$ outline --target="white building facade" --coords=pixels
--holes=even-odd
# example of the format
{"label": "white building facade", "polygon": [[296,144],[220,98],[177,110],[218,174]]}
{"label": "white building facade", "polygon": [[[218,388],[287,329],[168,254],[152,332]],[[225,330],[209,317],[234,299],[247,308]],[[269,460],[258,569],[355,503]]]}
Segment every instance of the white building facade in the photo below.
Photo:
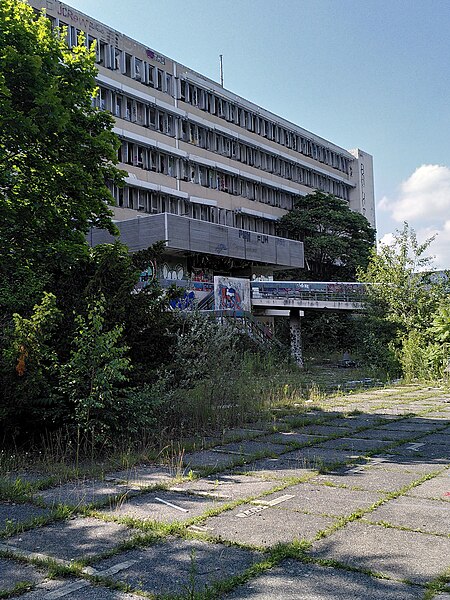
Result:
{"label": "white building facade", "polygon": [[[186,272],[190,269],[187,255],[201,254],[226,257],[246,264],[250,275],[269,275],[275,268],[303,267],[303,244],[277,236],[276,221],[292,208],[295,200],[316,190],[334,194],[348,202],[351,209],[361,213],[375,226],[374,194],[372,156],[360,150],[348,151],[230,92],[214,81],[56,0],[29,0],[36,10],[44,9],[55,27],[67,27],[69,44],[75,44],[80,31],[85,31],[87,44],[96,43],[99,94],[94,101],[99,109],[111,112],[116,120],[115,130],[121,141],[118,166],[128,172],[125,188],[110,187],[115,200],[114,216],[124,242],[133,250],[145,248],[159,239],[166,240],[170,271],[181,273],[180,269],[170,270],[175,260]],[[91,243],[96,244],[109,239],[105,232],[92,231]]]}

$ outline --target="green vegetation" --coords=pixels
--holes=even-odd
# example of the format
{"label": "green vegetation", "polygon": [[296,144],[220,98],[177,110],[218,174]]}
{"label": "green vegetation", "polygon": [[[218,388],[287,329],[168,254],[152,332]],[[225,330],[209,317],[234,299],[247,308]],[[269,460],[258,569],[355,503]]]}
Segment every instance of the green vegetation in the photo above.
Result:
{"label": "green vegetation", "polygon": [[450,356],[450,302],[448,292],[448,281],[434,277],[430,272],[432,257],[425,255],[433,239],[428,240],[423,244],[419,244],[414,231],[405,223],[403,230],[396,233],[393,245],[382,247],[378,254],[374,250],[366,272],[360,271],[359,275],[362,282],[369,283],[366,311],[362,325],[360,351],[366,361],[385,369],[392,375],[399,375],[408,379],[433,379],[442,377]]}
{"label": "green vegetation", "polygon": [[[116,167],[117,140],[112,131],[113,117],[93,107],[95,88],[95,51],[83,42],[70,51],[64,40],[64,32],[52,32],[48,21],[19,0],[6,0],[0,5],[0,268],[0,426],[5,442],[38,445],[65,464],[68,453],[78,458],[102,448],[162,447],[171,440],[219,431],[260,419],[270,419],[272,407],[298,407],[321,399],[330,386],[335,390],[348,378],[363,379],[375,367],[392,375],[402,373],[408,378],[442,376],[450,341],[450,305],[441,285],[416,272],[427,263],[414,236],[407,228],[397,239],[397,248],[370,254],[375,234],[364,217],[349,210],[346,203],[320,191],[305,197],[280,222],[280,227],[306,242],[307,260],[314,278],[349,280],[359,268],[361,280],[373,283],[364,319],[329,316],[313,319],[305,334],[306,348],[314,341],[317,349],[328,350],[325,339],[337,349],[342,338],[347,346],[358,347],[367,369],[348,373],[307,371],[301,374],[286,356],[266,352],[230,323],[226,328],[194,314],[183,316],[169,309],[170,297],[155,282],[136,294],[139,273],[162,256],[163,243],[132,254],[119,242],[90,248],[85,237],[92,225],[116,232],[107,204],[113,202],[105,181],[121,184],[124,175]],[[4,470],[8,470],[6,455],[0,455]]]}
{"label": "green vegetation", "polygon": [[317,191],[299,198],[296,202],[294,208],[279,220],[278,225],[280,231],[287,232],[291,237],[303,241],[305,245],[305,255],[306,269],[297,270],[294,276],[289,271],[289,279],[330,281],[353,281],[356,276],[357,268],[366,268],[375,240],[375,231],[364,216],[351,210],[347,202],[331,194]]}

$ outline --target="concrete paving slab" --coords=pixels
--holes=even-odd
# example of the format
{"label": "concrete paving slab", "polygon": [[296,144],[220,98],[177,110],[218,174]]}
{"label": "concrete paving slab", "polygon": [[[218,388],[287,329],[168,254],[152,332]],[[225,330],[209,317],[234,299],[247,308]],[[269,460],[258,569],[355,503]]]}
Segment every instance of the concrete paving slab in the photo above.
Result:
{"label": "concrete paving slab", "polygon": [[450,535],[450,521],[449,517],[450,513],[448,505],[443,502],[421,498],[405,497],[404,496],[387,502],[365,517],[372,522],[384,521],[390,524],[420,530],[425,532],[446,535]]}
{"label": "concrete paving slab", "polygon": [[292,444],[301,444],[318,443],[324,439],[324,436],[316,435],[309,435],[291,431],[287,432],[280,432],[272,434],[264,438],[260,441],[265,441],[287,445]]}
{"label": "concrete paving slab", "polygon": [[261,500],[264,502],[269,502],[285,495],[292,495],[293,497],[275,506],[276,509],[285,510],[292,510],[307,511],[311,513],[333,516],[343,516],[352,514],[357,509],[367,508],[384,496],[382,494],[373,492],[363,491],[320,485],[315,485],[307,483],[297,485],[291,486],[281,491],[265,496]]}
{"label": "concrete paving slab", "polygon": [[93,566],[100,571],[100,575],[120,566],[120,563],[129,565],[116,573],[109,575],[111,579],[130,585],[132,589],[136,589],[152,594],[182,594],[186,597],[193,598],[194,594],[204,592],[206,587],[216,582],[239,574],[256,562],[263,560],[263,556],[257,552],[194,540],[169,539],[162,543],[142,549],[136,549],[97,563]]}
{"label": "concrete paving slab", "polygon": [[239,587],[232,593],[226,596],[227,600],[242,600],[246,599],[261,600],[368,600],[418,600],[423,598],[423,589],[416,586],[410,586],[397,582],[374,578],[364,574],[310,564],[303,564],[289,559],[277,567]]}
{"label": "concrete paving slab", "polygon": [[443,500],[441,501],[450,502],[450,472],[447,471],[445,475],[435,477],[432,479],[426,481],[420,485],[415,487],[408,492],[408,496]]}
{"label": "concrete paving slab", "polygon": [[0,558],[0,598],[2,592],[13,589],[16,585],[26,583],[35,584],[43,580],[45,576],[44,573],[35,568],[34,566],[21,563],[8,559]]}
{"label": "concrete paving slab", "polygon": [[375,469],[382,469],[392,471],[402,471],[416,474],[416,478],[445,469],[449,461],[435,458],[422,457],[420,454],[412,453],[406,454],[381,454],[370,457],[367,464]]}
{"label": "concrete paving slab", "polygon": [[92,556],[105,551],[111,549],[121,542],[128,539],[133,535],[133,531],[122,525],[114,523],[106,523],[100,520],[89,518],[74,518],[66,521],[54,523],[43,527],[21,533],[4,541],[4,545],[14,552],[16,548],[20,551],[35,552],[54,558],[71,561],[83,557]]}
{"label": "concrete paving slab", "polygon": [[406,409],[404,408],[400,408],[396,406],[392,406],[379,406],[374,409],[375,413],[381,417],[385,419],[389,418],[393,420],[397,419],[411,413],[411,408]]}
{"label": "concrete paving slab", "polygon": [[450,410],[446,410],[438,409],[437,407],[436,411],[431,412],[426,414],[431,418],[432,418],[437,421],[448,421],[450,417]]}
{"label": "concrete paving slab", "polygon": [[20,597],[23,600],[58,600],[62,599],[67,600],[142,600],[142,596],[110,589],[99,585],[92,585],[87,581],[83,579],[78,579],[74,580],[48,580],[36,586],[36,589]]}
{"label": "concrete paving slab", "polygon": [[372,427],[377,425],[383,422],[383,419],[377,414],[360,414],[358,415],[353,415],[342,417],[335,421],[334,425],[341,426],[349,428],[353,428]]}
{"label": "concrete paving slab", "polygon": [[405,419],[397,422],[393,422],[388,425],[381,426],[380,429],[397,430],[403,430],[416,432],[421,431],[425,433],[428,432],[433,432],[437,428],[442,426],[442,421],[437,420],[432,418],[426,418],[422,419],[418,418],[413,418],[409,419]]}
{"label": "concrete paving slab", "polygon": [[215,447],[211,451],[243,455],[252,455],[264,453],[272,455],[276,455],[285,451],[286,447],[282,444],[277,444],[263,440],[244,440]]}
{"label": "concrete paving slab", "polygon": [[314,558],[321,558],[332,559],[356,568],[372,570],[398,580],[406,580],[420,584],[424,584],[440,575],[448,566],[448,558],[450,551],[450,539],[438,536],[389,528],[357,522],[351,522],[344,528],[337,531],[329,537],[314,542],[311,554]]}
{"label": "concrete paving slab", "polygon": [[296,462],[291,460],[283,460],[283,458],[276,459],[270,458],[266,458],[255,461],[238,469],[239,471],[245,470],[246,473],[265,478],[278,479],[282,480],[288,478],[303,478],[313,474],[315,470],[300,465]]}
{"label": "concrete paving slab", "polygon": [[302,467],[315,469],[320,468],[324,465],[329,465],[351,463],[360,462],[361,453],[349,451],[334,450],[315,446],[300,449],[283,454],[283,460],[291,461]]}
{"label": "concrete paving slab", "polygon": [[210,534],[224,540],[262,547],[268,547],[281,542],[291,542],[295,540],[312,539],[320,530],[325,529],[333,524],[335,520],[333,518],[307,514],[293,511],[278,510],[272,507],[260,506],[252,504],[243,504],[232,510],[206,520],[205,526]]}
{"label": "concrete paving slab", "polygon": [[251,439],[256,438],[262,435],[266,432],[266,428],[237,428],[234,429],[223,431],[220,437],[223,441],[232,441],[238,439]]}
{"label": "concrete paving slab", "polygon": [[281,483],[275,480],[266,480],[256,477],[241,475],[233,475],[221,475],[185,482],[170,488],[170,491],[181,492],[188,492],[192,494],[206,495],[218,498],[228,502],[257,496],[274,488]]}
{"label": "concrete paving slab", "polygon": [[413,460],[419,462],[422,458],[436,460],[447,464],[450,458],[448,449],[445,445],[439,444],[432,444],[423,440],[422,438],[416,440],[413,442],[407,442],[404,444],[391,449],[389,452],[396,456],[410,457]]}
{"label": "concrete paving slab", "polygon": [[425,436],[420,439],[421,442],[436,444],[441,444],[445,445],[448,449],[447,451],[450,456],[450,429],[447,428],[439,433],[430,434]]}
{"label": "concrete paving slab", "polygon": [[417,436],[414,436],[414,432],[407,430],[392,430],[386,429],[377,428],[368,430],[358,432],[357,437],[363,439],[374,439],[394,441],[400,441],[404,439],[409,439],[413,437],[420,437],[424,435],[423,432],[417,432]]}
{"label": "concrete paving slab", "polygon": [[311,480],[311,483],[317,482],[319,483],[330,482],[339,485],[343,484],[349,487],[354,487],[369,491],[378,491],[391,492],[400,489],[418,479],[420,475],[414,472],[409,473],[402,471],[395,472],[391,470],[387,470],[380,468],[362,468],[345,469],[329,474],[320,475]]}
{"label": "concrete paving slab", "polygon": [[36,496],[42,500],[46,505],[51,506],[59,504],[65,504],[73,506],[82,506],[109,501],[127,496],[136,492],[136,488],[132,488],[124,485],[116,485],[104,481],[96,480],[79,480],[72,482],[68,482],[64,484],[38,492]]}
{"label": "concrete paving slab", "polygon": [[18,526],[31,524],[40,517],[50,516],[51,510],[37,507],[29,503],[22,504],[9,502],[0,502],[0,533],[9,531],[13,528]]}
{"label": "concrete paving slab", "polygon": [[168,467],[160,466],[138,466],[109,473],[105,476],[105,481],[120,482],[132,486],[137,485],[141,487],[144,487],[166,483],[172,480],[176,473]]}
{"label": "concrete paving slab", "polygon": [[185,521],[197,516],[201,515],[206,511],[217,507],[224,503],[223,499],[180,493],[163,491],[156,491],[131,498],[112,509],[103,511],[105,514],[116,517],[131,517],[142,520],[149,521],[166,522]]}
{"label": "concrete paving slab", "polygon": [[227,454],[219,452],[214,452],[211,450],[199,452],[186,453],[183,458],[183,464],[185,468],[185,472],[189,469],[213,467],[214,468],[223,467],[223,468],[230,467],[239,462],[239,460],[244,456],[233,454]]}
{"label": "concrete paving slab", "polygon": [[350,428],[341,426],[327,425],[313,425],[301,428],[297,428],[292,431],[309,435],[319,435],[327,437],[328,436],[343,435],[351,435]]}
{"label": "concrete paving slab", "polygon": [[364,439],[356,437],[351,437],[347,438],[339,438],[322,443],[316,447],[324,448],[348,450],[352,451],[354,453],[364,453],[373,451],[378,449],[382,449],[392,444],[392,441],[384,441],[380,439]]}

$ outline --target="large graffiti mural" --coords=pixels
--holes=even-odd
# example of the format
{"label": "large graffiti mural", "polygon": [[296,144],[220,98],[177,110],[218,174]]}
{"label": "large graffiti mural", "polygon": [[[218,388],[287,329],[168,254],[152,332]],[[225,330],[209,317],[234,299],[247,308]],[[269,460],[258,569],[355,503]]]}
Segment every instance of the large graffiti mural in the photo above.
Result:
{"label": "large graffiti mural", "polygon": [[246,279],[218,276],[214,276],[214,288],[215,310],[250,311],[251,311],[250,280]]}

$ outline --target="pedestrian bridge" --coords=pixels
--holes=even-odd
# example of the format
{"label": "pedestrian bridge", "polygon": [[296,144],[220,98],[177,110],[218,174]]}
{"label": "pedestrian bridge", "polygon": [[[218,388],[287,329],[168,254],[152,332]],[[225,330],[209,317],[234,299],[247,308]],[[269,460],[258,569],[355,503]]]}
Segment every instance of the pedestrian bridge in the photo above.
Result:
{"label": "pedestrian bridge", "polygon": [[362,310],[366,289],[365,284],[342,282],[303,282],[281,281],[252,281],[251,286],[251,299],[252,307],[258,309],[283,309],[288,310],[292,309],[343,310]]}

